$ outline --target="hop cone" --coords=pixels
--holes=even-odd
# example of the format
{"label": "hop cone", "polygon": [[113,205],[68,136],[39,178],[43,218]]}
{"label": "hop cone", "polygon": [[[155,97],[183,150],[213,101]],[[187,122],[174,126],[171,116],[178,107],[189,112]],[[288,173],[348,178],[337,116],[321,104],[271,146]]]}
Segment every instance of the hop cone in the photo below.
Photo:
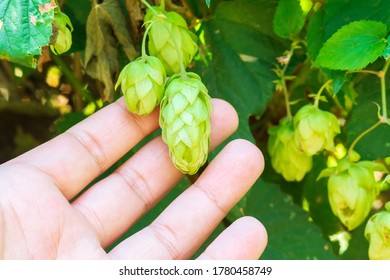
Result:
{"label": "hop cone", "polygon": [[206,162],[210,143],[210,113],[211,105],[210,98],[207,93],[207,89],[200,79],[199,76],[193,73],[187,73],[188,76],[175,75],[171,77],[167,83],[165,94],[161,103],[160,120],[160,125],[162,129],[162,135],[163,139],[168,146],[171,158],[176,167],[183,173],[194,174]]}
{"label": "hop cone", "polygon": [[296,130],[295,137],[296,142],[300,149],[310,156],[311,156],[324,149],[329,150],[334,150],[334,142],[333,140],[336,134],[340,133],[340,128],[336,117],[331,113],[321,110],[310,104],[302,107],[294,117],[294,126]]}
{"label": "hop cone", "polygon": [[280,173],[288,181],[301,181],[307,172],[311,170],[312,166],[312,158],[299,150],[294,139],[295,135],[293,125],[291,120],[287,118],[283,118],[278,126],[271,127],[268,131],[270,137],[268,143],[268,148],[271,158],[271,163],[276,172]]}
{"label": "hop cone", "polygon": [[[162,11],[160,7],[153,7],[160,15],[157,20],[152,26],[149,32],[149,37],[148,46],[150,54],[159,58],[165,66],[168,77],[172,75],[180,72],[180,64],[177,51],[175,45],[176,44],[179,50],[179,54],[185,68],[192,60],[198,49],[197,42],[197,37],[189,30],[185,21],[180,15],[175,12],[170,12]],[[155,13],[152,10],[148,9],[144,20],[147,27],[156,17]]]}
{"label": "hop cone", "polygon": [[120,85],[125,98],[126,104],[129,110],[130,111],[139,115],[143,116],[147,115],[153,111],[155,107],[159,104],[163,96],[165,79],[166,75],[164,66],[158,58],[150,56],[148,56],[144,62],[141,57],[125,66],[121,72],[115,87],[116,89]]}
{"label": "hop cone", "polygon": [[[58,34],[57,35],[56,41],[54,45],[50,45],[51,50],[56,54],[61,54],[69,50],[72,44],[72,37],[71,32],[73,31],[73,27],[71,22],[68,16],[65,14],[61,12],[57,12],[54,14],[55,20],[55,26],[57,29]],[[67,27],[69,25],[70,29]]]}
{"label": "hop cone", "polygon": [[390,260],[390,203],[386,203],[386,211],[383,211],[376,214],[371,217],[367,223],[365,230],[365,236],[369,242],[369,258],[372,260]]}
{"label": "hop cone", "polygon": [[374,173],[375,170],[380,170],[379,165],[371,162],[365,161],[357,162],[359,163],[346,162],[346,158],[344,158],[334,173],[330,177],[328,183],[328,195],[331,208],[333,212],[349,230],[352,230],[359,226],[366,218],[371,210],[372,204],[378,192],[378,184],[375,180]]}

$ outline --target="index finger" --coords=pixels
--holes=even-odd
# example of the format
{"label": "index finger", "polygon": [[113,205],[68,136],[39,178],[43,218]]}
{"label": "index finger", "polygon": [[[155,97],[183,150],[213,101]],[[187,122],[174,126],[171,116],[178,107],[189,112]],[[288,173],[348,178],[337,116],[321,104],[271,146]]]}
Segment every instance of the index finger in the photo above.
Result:
{"label": "index finger", "polygon": [[126,108],[123,97],[117,101],[109,105],[68,130],[61,135],[10,161],[6,164],[18,163],[19,164],[27,164],[30,168],[34,168],[39,172],[46,176],[50,176],[53,183],[57,186],[67,199],[71,199],[78,193],[89,183],[114,163],[148,134],[158,128],[158,111],[156,110],[147,117],[140,117],[129,112]]}

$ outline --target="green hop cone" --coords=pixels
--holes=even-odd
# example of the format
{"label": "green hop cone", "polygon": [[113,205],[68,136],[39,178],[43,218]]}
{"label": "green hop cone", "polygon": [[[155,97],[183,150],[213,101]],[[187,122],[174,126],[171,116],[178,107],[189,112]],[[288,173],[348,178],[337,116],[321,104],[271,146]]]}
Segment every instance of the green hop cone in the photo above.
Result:
{"label": "green hop cone", "polygon": [[334,150],[334,136],[340,133],[340,127],[337,118],[331,113],[319,109],[313,105],[309,104],[301,108],[294,117],[294,126],[296,130],[295,136],[295,140],[300,149],[305,152],[309,157],[325,149],[330,151]]}
{"label": "green hop cone", "polygon": [[125,98],[126,104],[129,110],[130,111],[139,115],[144,116],[150,114],[161,101],[164,91],[164,87],[166,76],[165,68],[158,58],[148,55],[144,61],[141,57],[126,65],[122,70],[115,86],[115,90],[120,85]]}
{"label": "green hop cone", "polygon": [[206,87],[201,81],[200,77],[193,73],[188,73],[185,77],[179,74],[172,76],[167,83],[164,97],[161,103],[160,120],[160,125],[162,129],[162,135],[163,139],[168,146],[171,158],[176,167],[183,173],[192,175],[196,173],[199,169],[207,160],[210,143],[210,119],[211,101]]}
{"label": "green hop cone", "polygon": [[[165,66],[168,77],[172,75],[180,72],[180,60],[183,61],[182,62],[185,69],[192,60],[198,49],[197,42],[197,37],[189,30],[185,21],[182,16],[175,12],[168,12],[164,11],[159,7],[152,7],[159,15],[157,18],[156,14],[150,9],[147,10],[144,21],[147,28],[153,21],[153,23],[148,34],[149,35],[148,48],[150,54],[159,58]],[[178,52],[180,55],[180,59],[178,57]],[[177,45],[178,51],[175,49]]]}
{"label": "green hop cone", "polygon": [[367,161],[361,161],[356,163],[352,162],[346,157],[340,160],[338,164],[338,167],[326,169],[321,173],[319,177],[330,176],[328,182],[328,196],[332,211],[349,230],[352,230],[359,226],[366,218],[371,210],[373,201],[378,193],[379,183],[375,181],[374,172],[376,170],[383,170],[383,165]]}
{"label": "green hop cone", "polygon": [[312,166],[312,157],[306,155],[298,148],[294,139],[295,135],[292,121],[288,118],[283,118],[278,126],[271,127],[268,131],[270,137],[268,143],[268,149],[271,159],[271,163],[276,172],[282,175],[286,181],[301,181],[307,172],[311,170]]}
{"label": "green hop cone", "polygon": [[71,32],[73,31],[73,27],[71,22],[68,16],[65,14],[59,11],[60,12],[55,12],[54,16],[55,20],[54,26],[56,27],[57,31],[57,37],[55,43],[52,45],[50,45],[50,50],[51,48],[52,52],[58,55],[63,53],[69,50],[72,44],[72,37]]}
{"label": "green hop cone", "polygon": [[365,236],[369,243],[369,258],[372,260],[390,260],[390,204],[389,202],[385,205],[386,211],[379,212],[371,217],[367,223],[365,229]]}

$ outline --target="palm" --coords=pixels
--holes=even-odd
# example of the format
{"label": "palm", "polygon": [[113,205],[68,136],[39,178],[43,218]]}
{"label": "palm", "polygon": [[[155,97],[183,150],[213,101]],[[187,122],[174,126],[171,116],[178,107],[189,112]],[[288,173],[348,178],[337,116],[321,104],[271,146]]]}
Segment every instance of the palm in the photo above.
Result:
{"label": "palm", "polygon": [[[146,118],[138,118],[127,112],[123,104],[123,100],[119,100],[53,140],[15,159],[0,166],[0,257],[8,259],[176,259],[189,258],[208,236],[230,208],[243,196],[260,174],[263,166],[261,153],[252,145],[245,141],[232,141],[209,166],[195,184],[174,201],[152,224],[121,243],[107,254],[104,249],[116,240],[170,190],[183,177],[170,162],[166,146],[159,137],[151,141],[110,176],[100,181],[70,203],[81,190],[144,137],[158,127],[157,111]],[[263,227],[252,218],[244,218],[233,224],[199,258],[258,258],[266,243],[266,234]],[[223,101],[215,100],[212,121],[212,148],[220,143],[236,128],[237,120],[233,109]]]}

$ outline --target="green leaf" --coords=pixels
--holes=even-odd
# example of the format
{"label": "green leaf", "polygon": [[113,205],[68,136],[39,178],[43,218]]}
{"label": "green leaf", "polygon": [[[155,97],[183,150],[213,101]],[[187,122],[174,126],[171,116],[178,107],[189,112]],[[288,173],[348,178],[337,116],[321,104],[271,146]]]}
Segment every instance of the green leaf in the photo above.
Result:
{"label": "green leaf", "polygon": [[366,224],[368,220],[371,215],[369,215],[365,221],[357,228],[351,233],[351,239],[349,243],[348,249],[346,251],[343,255],[341,255],[342,259],[349,260],[368,260],[368,254],[369,244],[367,240],[364,236],[364,232]]}
{"label": "green leaf", "polygon": [[315,65],[336,70],[358,70],[367,66],[368,64],[373,62],[381,55],[387,44],[385,38],[388,29],[386,25],[382,22],[362,20],[363,21],[356,21],[344,26],[335,33],[324,45],[316,58]]}
{"label": "green leaf", "polygon": [[371,20],[383,22],[390,28],[390,18],[387,13],[390,9],[390,1],[386,0],[366,1],[368,0],[327,0],[324,4],[323,8],[316,12],[310,19],[307,36],[307,42],[308,52],[312,60],[315,60],[321,48],[327,39],[328,39],[339,29],[343,26],[349,24],[350,22],[362,20]]}
{"label": "green leaf", "polygon": [[[302,9],[301,2],[298,0],[280,0],[277,8],[273,22],[274,32],[279,36],[283,38],[289,38],[298,34],[301,30],[304,25],[306,17],[306,13]],[[304,6],[306,6],[304,2]]]}
{"label": "green leaf", "polygon": [[286,259],[338,259],[333,253],[330,242],[324,239],[318,227],[308,220],[308,214],[302,210],[299,206],[293,203],[291,196],[282,193],[277,185],[268,183],[260,179],[256,183],[247,199],[247,206],[244,214],[253,216],[260,220],[264,225],[267,230],[268,236],[268,244],[261,259],[275,259],[279,260]]}
{"label": "green leaf", "polygon": [[390,19],[389,15],[390,5],[390,1],[386,0],[377,0],[373,1],[361,0],[327,0],[324,6],[324,9],[326,14],[324,24],[325,22],[325,40],[327,39],[335,32],[341,27],[349,23],[354,21],[365,20],[370,20],[382,22],[386,24],[390,29]]}
{"label": "green leaf", "polygon": [[131,41],[129,32],[126,27],[126,23],[122,13],[120,4],[118,0],[106,0],[101,4],[97,4],[93,6],[87,20],[87,38],[85,54],[85,69],[88,75],[103,82],[105,87],[104,92],[106,100],[112,100],[114,93],[114,86],[113,82],[116,78],[119,71],[118,54],[118,42],[122,45],[124,51],[129,59],[134,60],[137,54]]}
{"label": "green leaf", "polygon": [[[269,1],[258,1],[245,0],[241,1],[223,2],[218,6],[215,16],[211,19],[203,23],[206,43],[209,48],[208,59],[202,60],[197,63],[197,71],[208,88],[210,96],[225,99],[233,105],[239,114],[240,126],[234,137],[243,138],[254,141],[248,126],[248,117],[253,114],[261,114],[265,109],[273,96],[275,75],[272,71],[277,56],[280,56],[287,47],[277,38],[272,36],[272,29],[267,29],[267,21],[272,18],[275,8]],[[257,17],[260,13],[263,17]],[[237,10],[242,11],[237,14]]]}
{"label": "green leaf", "polygon": [[209,7],[210,7],[211,0],[205,0],[206,5]]}
{"label": "green leaf", "polygon": [[319,51],[323,45],[325,29],[324,24],[324,17],[325,15],[324,10],[317,11],[311,18],[308,26],[308,30],[306,35],[307,45],[307,50],[308,54],[313,61],[315,60],[319,52]]}
{"label": "green leaf", "polygon": [[0,59],[6,59],[26,66],[35,68],[37,65],[37,59],[34,57],[41,54],[42,47],[49,44],[52,33],[52,23],[54,19],[54,7],[49,0],[30,0],[26,1],[14,0],[5,0],[0,2]]}
{"label": "green leaf", "polygon": [[68,51],[71,53],[84,50],[86,43],[86,24],[89,13],[91,9],[91,1],[66,1],[63,6],[63,10],[70,18],[72,22],[74,29],[72,33],[73,39],[71,49]]}

